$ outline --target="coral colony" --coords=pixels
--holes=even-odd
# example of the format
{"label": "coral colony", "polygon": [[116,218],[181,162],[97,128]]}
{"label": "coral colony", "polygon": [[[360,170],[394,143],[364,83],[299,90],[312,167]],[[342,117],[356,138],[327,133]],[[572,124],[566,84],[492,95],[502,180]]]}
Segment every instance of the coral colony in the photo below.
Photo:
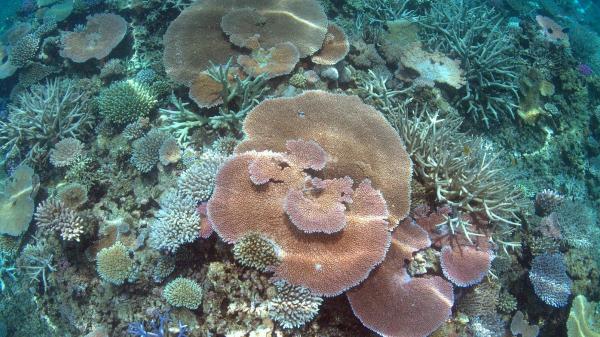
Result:
{"label": "coral colony", "polygon": [[600,337],[600,27],[600,8],[591,1],[371,0],[25,0],[2,5],[0,33],[0,337],[276,337],[517,337]]}

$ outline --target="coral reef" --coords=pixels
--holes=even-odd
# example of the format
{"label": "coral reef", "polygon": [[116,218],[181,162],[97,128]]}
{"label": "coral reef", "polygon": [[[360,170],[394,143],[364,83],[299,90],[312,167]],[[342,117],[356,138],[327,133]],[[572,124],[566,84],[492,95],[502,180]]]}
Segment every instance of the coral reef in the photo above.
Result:
{"label": "coral reef", "polygon": [[70,59],[75,62],[81,63],[93,58],[98,59],[102,59],[110,54],[110,53],[121,41],[124,37],[127,31],[127,23],[121,16],[114,14],[96,14],[87,18],[87,22],[83,30],[74,32],[67,32],[62,35],[61,40],[62,49],[60,51],[61,56]]}
{"label": "coral reef", "polygon": [[555,307],[562,307],[568,305],[568,299],[571,293],[572,281],[566,273],[566,268],[564,258],[561,254],[545,254],[534,257],[531,269],[529,273],[529,278],[533,285],[536,295],[546,303]]}
{"label": "coral reef", "polygon": [[120,242],[116,242],[116,243],[99,251],[96,257],[96,268],[99,275],[104,281],[117,285],[122,285],[132,275],[133,267],[133,261],[129,254],[128,248]]}
{"label": "coral reef", "polygon": [[269,316],[275,321],[279,323],[283,328],[288,329],[301,326],[312,319],[318,314],[320,306],[322,302],[321,298],[312,294],[308,289],[298,286],[294,286],[287,284],[284,280],[279,280],[274,282],[278,294],[273,298],[269,300],[268,305]]}
{"label": "coral reef", "polygon": [[162,197],[160,202],[161,208],[156,214],[154,220],[151,224],[149,237],[150,245],[156,249],[171,252],[175,252],[178,248],[184,244],[192,242],[199,238],[200,232],[200,216],[196,210],[197,202],[190,196],[179,191],[169,191]]}
{"label": "coral reef", "polygon": [[116,124],[125,124],[133,122],[141,117],[147,117],[153,109],[157,102],[154,93],[145,85],[133,80],[127,80],[114,83],[109,87],[101,91],[100,95],[98,98],[98,103],[101,115],[108,120]]}
{"label": "coral reef", "polygon": [[24,233],[28,228],[34,212],[34,199],[37,193],[39,185],[39,179],[32,168],[25,165],[20,165],[9,179],[6,180],[3,190],[0,194],[0,234],[5,234],[13,236],[18,236]]}
{"label": "coral reef", "polygon": [[200,305],[202,301],[202,289],[198,283],[193,280],[186,278],[178,277],[167,284],[163,291],[163,296],[169,304],[175,307],[184,307],[193,310],[197,309]]}

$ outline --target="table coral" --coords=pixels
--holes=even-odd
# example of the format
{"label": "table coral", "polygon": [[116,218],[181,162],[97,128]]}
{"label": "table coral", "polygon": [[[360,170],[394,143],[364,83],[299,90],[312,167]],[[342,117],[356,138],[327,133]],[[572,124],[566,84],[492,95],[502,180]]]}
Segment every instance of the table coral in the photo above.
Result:
{"label": "table coral", "polygon": [[0,234],[7,234],[13,236],[18,236],[27,231],[30,222],[33,216],[34,206],[34,201],[39,183],[39,179],[31,167],[26,165],[22,165],[17,168],[11,177],[5,181],[5,185],[3,190],[0,194]]}
{"label": "table coral", "polygon": [[102,59],[108,55],[121,41],[124,37],[127,31],[127,23],[120,15],[103,13],[89,16],[85,27],[82,31],[72,32],[66,32],[61,38],[62,49],[59,51],[62,57],[68,58],[77,63],[81,63],[93,58],[98,59]]}

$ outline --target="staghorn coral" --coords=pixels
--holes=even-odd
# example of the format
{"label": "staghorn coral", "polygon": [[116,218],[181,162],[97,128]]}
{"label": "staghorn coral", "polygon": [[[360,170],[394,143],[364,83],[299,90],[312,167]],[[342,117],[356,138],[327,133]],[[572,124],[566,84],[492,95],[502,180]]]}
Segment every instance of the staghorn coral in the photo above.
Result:
{"label": "staghorn coral", "polygon": [[64,167],[69,166],[75,162],[75,161],[79,160],[83,153],[84,144],[77,139],[73,138],[65,138],[55,144],[54,148],[50,151],[50,155],[49,159],[50,163],[56,167]]}
{"label": "staghorn coral", "polygon": [[116,124],[125,124],[133,122],[139,118],[143,117],[147,117],[154,108],[157,102],[155,95],[150,88],[145,85],[133,80],[126,80],[113,83],[111,86],[102,90],[98,98],[98,105],[100,110],[100,114],[109,121]]}
{"label": "staghorn coral", "polygon": [[275,45],[267,50],[260,48],[253,50],[251,55],[239,55],[237,58],[237,63],[241,65],[245,73],[251,76],[255,77],[264,73],[266,79],[270,79],[276,77],[289,74],[292,72],[299,60],[299,53],[295,45],[290,42],[284,42]]}
{"label": "staghorn coral", "polygon": [[200,107],[204,107],[220,105],[218,115],[212,116],[208,118],[208,124],[214,129],[227,129],[231,131],[239,130],[240,126],[248,111],[255,106],[265,93],[268,88],[266,85],[266,74],[259,75],[256,77],[246,77],[236,68],[231,66],[232,59],[229,59],[226,64],[217,66],[213,65],[204,73],[200,74],[194,81],[190,89],[190,96]]}
{"label": "staghorn coral", "polygon": [[12,176],[5,181],[3,190],[0,193],[0,234],[6,234],[12,236],[18,236],[27,231],[34,212],[34,199],[37,193],[39,183],[39,179],[32,168],[26,165],[19,165],[15,170]]}
{"label": "staghorn coral", "polygon": [[74,81],[69,79],[54,79],[43,85],[33,85],[26,91],[18,95],[15,103],[9,105],[9,112],[8,121],[0,121],[0,151],[18,158],[22,155],[26,160],[38,166],[42,165],[53,145],[61,139],[70,138],[83,138],[91,128],[94,120],[92,115],[87,112],[88,97],[81,89],[76,86]]}
{"label": "staghorn coral", "polygon": [[179,191],[169,191],[160,199],[160,210],[155,214],[155,218],[152,222],[150,226],[149,240],[150,246],[158,250],[164,250],[173,253],[181,246],[194,241],[200,237],[200,216],[196,210],[197,203],[193,198]]}
{"label": "staghorn coral", "polygon": [[137,170],[143,173],[148,173],[160,162],[160,150],[163,144],[169,139],[172,139],[164,132],[157,129],[152,129],[144,136],[134,141],[132,145],[132,151],[131,162]]}
{"label": "staghorn coral", "polygon": [[274,266],[279,263],[278,248],[274,243],[263,235],[251,233],[243,237],[234,244],[233,251],[234,257],[241,265],[263,271],[267,271],[269,267]]}
{"label": "staghorn coral", "polygon": [[198,161],[194,163],[179,176],[177,184],[179,190],[184,194],[192,198],[198,202],[207,201],[213,193],[216,175],[219,168],[223,163],[225,161],[226,157],[215,151],[207,151],[200,157]]}
{"label": "staghorn coral", "polygon": [[517,108],[518,92],[516,80],[518,76],[518,60],[513,56],[514,46],[514,40],[500,14],[491,7],[484,1],[476,0],[460,0],[456,1],[436,1],[431,3],[431,9],[419,24],[426,28],[425,33],[427,44],[431,49],[441,52],[453,58],[462,60],[466,84],[455,98],[454,102],[464,114],[469,116],[476,122],[482,121],[487,126],[493,121],[503,117],[514,118],[514,112]]}
{"label": "staghorn coral", "polygon": [[405,104],[392,107],[386,105],[387,116],[404,141],[415,167],[415,177],[427,188],[434,192],[438,202],[469,212],[484,214],[489,220],[507,224],[518,225],[511,219],[517,219],[516,214],[521,196],[520,192],[511,184],[498,162],[499,153],[481,138],[471,137],[459,131],[462,119],[453,115],[441,116],[437,113],[430,113],[424,108],[416,111],[414,117],[409,117]]}
{"label": "staghorn coral", "polygon": [[109,247],[104,248],[97,253],[96,258],[96,269],[101,278],[105,281],[117,285],[121,285],[132,275],[133,267],[133,260],[129,254],[128,248],[119,241]]}
{"label": "staghorn coral", "polygon": [[464,287],[471,286],[480,282],[490,269],[493,257],[493,253],[490,251],[481,250],[476,247],[463,245],[459,247],[445,246],[442,248],[440,262],[444,276],[457,286]]}
{"label": "staghorn coral", "polygon": [[39,227],[45,230],[59,233],[63,241],[74,241],[79,242],[84,231],[82,220],[74,210],[67,208],[63,202],[55,198],[51,198],[44,201],[38,205],[34,217],[36,222]]}
{"label": "staghorn coral", "polygon": [[327,65],[334,65],[344,59],[350,50],[350,45],[347,37],[342,28],[332,23],[328,24],[328,30],[324,40],[323,45],[319,51],[311,57],[312,62],[316,64]]}
{"label": "staghorn coral", "polygon": [[257,41],[265,48],[270,48],[280,43],[290,42],[296,46],[302,58],[313,54],[320,49],[326,34],[328,21],[324,11],[319,3],[314,0],[291,0],[286,1],[276,0],[263,1],[259,0],[247,0],[242,2],[234,1],[235,7],[222,17],[220,24],[222,29],[229,37],[232,43],[240,47],[248,47]]}
{"label": "staghorn coral", "polygon": [[567,305],[569,297],[571,293],[572,281],[567,274],[563,255],[559,253],[553,254],[545,254],[537,256],[533,259],[529,276],[534,288],[536,295],[546,303],[554,307],[563,307]]}
{"label": "staghorn coral", "polygon": [[193,280],[186,278],[178,277],[167,284],[163,291],[163,296],[169,304],[175,307],[184,307],[194,311],[196,309],[201,305],[203,292],[201,286]]}
{"label": "staghorn coral", "polygon": [[567,323],[567,333],[568,337],[600,337],[600,331],[594,331],[592,325],[594,313],[592,304],[588,302],[584,295],[578,295],[574,298]]}
{"label": "staghorn coral", "polygon": [[293,286],[282,280],[275,280],[274,284],[277,290],[277,295],[273,298],[269,300],[267,306],[270,318],[279,323],[283,328],[288,329],[299,327],[311,320],[318,314],[320,306],[322,302],[322,298],[314,295],[306,288],[299,286]]}
{"label": "staghorn coral", "polygon": [[124,37],[127,31],[127,22],[120,16],[115,14],[102,13],[86,17],[87,21],[85,28],[81,31],[71,32],[67,32],[62,35],[61,40],[62,47],[59,54],[63,57],[68,58],[77,63],[81,63],[93,58],[98,59],[102,59],[107,56],[121,41]]}

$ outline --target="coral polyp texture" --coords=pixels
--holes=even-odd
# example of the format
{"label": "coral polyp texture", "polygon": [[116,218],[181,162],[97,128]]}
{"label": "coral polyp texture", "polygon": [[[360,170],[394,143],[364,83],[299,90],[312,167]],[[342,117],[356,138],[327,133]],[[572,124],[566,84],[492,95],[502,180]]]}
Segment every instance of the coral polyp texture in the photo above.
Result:
{"label": "coral polyp texture", "polygon": [[169,304],[175,307],[184,307],[193,310],[197,309],[201,303],[203,294],[201,286],[195,281],[191,279],[180,277],[178,277],[167,284],[163,291],[163,296]]}
{"label": "coral polyp texture", "polygon": [[235,258],[241,265],[257,269],[263,271],[267,271],[269,267],[276,266],[279,262],[279,248],[271,241],[259,234],[248,234],[236,242],[233,249],[233,253]]}
{"label": "coral polyp texture", "polygon": [[324,40],[322,48],[310,58],[315,64],[328,65],[333,65],[344,59],[349,52],[350,46],[347,36],[342,28],[332,23],[328,24],[328,30]]}
{"label": "coral polyp texture", "polygon": [[545,303],[554,307],[563,307],[567,305],[573,283],[566,272],[566,267],[563,255],[558,253],[553,254],[545,254],[537,256],[533,259],[531,269],[529,272],[529,278],[533,285],[535,293]]}
{"label": "coral polyp texture", "polygon": [[196,200],[180,191],[169,191],[161,200],[160,204],[161,208],[156,214],[154,220],[151,224],[149,240],[152,247],[158,250],[163,250],[169,252],[175,252],[178,248],[184,244],[193,242],[200,237],[200,216],[196,209],[197,204]]}
{"label": "coral polyp texture", "polygon": [[114,14],[96,14],[87,18],[87,22],[85,27],[82,31],[68,32],[64,33],[61,39],[62,48],[59,54],[63,57],[68,58],[77,63],[81,63],[93,58],[98,59],[102,59],[108,55],[121,41],[124,37],[127,31],[127,23],[121,16]]}
{"label": "coral polyp texture", "polygon": [[[454,300],[453,285],[439,276],[410,277],[406,270],[406,261],[411,259],[414,252],[429,247],[431,241],[426,231],[421,228],[414,222],[404,221],[394,230],[391,247],[384,261],[365,282],[347,292],[347,296],[354,313],[364,325],[384,336],[417,337],[425,337],[437,329],[450,315]],[[414,311],[418,308],[419,315]]]}
{"label": "coral polyp texture", "polygon": [[74,163],[82,154],[85,145],[78,140],[74,138],[65,138],[57,143],[54,147],[50,152],[50,163],[56,167],[63,167],[68,166]]}
{"label": "coral polyp texture", "polygon": [[84,231],[82,220],[75,211],[65,206],[63,202],[57,199],[52,198],[44,201],[38,205],[35,215],[35,218],[37,225],[45,230],[58,232],[61,238],[66,241],[75,241],[79,242],[80,238]]}
{"label": "coral polyp texture", "polygon": [[98,99],[98,103],[101,115],[111,122],[117,124],[125,124],[133,122],[142,117],[147,117],[153,109],[157,103],[155,95],[150,88],[145,85],[134,80],[127,80],[114,83],[109,87],[102,90]]}
{"label": "coral polyp texture", "polygon": [[110,247],[104,248],[97,253],[96,258],[96,268],[99,275],[105,281],[117,285],[122,285],[132,274],[134,265],[133,260],[130,256],[128,248],[120,242],[117,242]]}
{"label": "coral polyp texture", "polygon": [[440,261],[444,276],[458,286],[467,287],[479,283],[490,269],[493,255],[490,251],[483,250],[473,246],[462,245],[458,247],[445,246],[442,248]]}
{"label": "coral polyp texture", "polygon": [[300,286],[293,286],[282,280],[278,280],[274,282],[278,294],[268,302],[269,317],[280,324],[283,328],[288,329],[302,326],[315,317],[319,312],[320,306],[322,302],[322,298],[313,294],[307,289]]}
{"label": "coral polyp texture", "polygon": [[[281,262],[273,268],[276,276],[296,285],[304,286],[317,294],[329,296],[336,295],[361,282],[384,257],[390,242],[388,226],[396,221],[388,207],[391,202],[398,217],[405,217],[410,200],[408,196],[411,166],[400,140],[380,114],[354,97],[317,92],[309,92],[294,98],[266,100],[251,111],[244,126],[247,137],[236,149],[237,155],[226,162],[218,173],[215,191],[208,205],[208,214],[215,230],[225,241],[235,243],[249,233],[261,234],[281,248]],[[377,161],[385,158],[395,158],[394,172],[378,169]],[[401,190],[390,191],[387,202],[375,186],[381,186],[387,192],[392,185]],[[366,173],[360,162],[370,162],[372,168]],[[320,179],[312,176],[308,169],[319,172]],[[337,219],[333,222],[327,217],[333,211]],[[329,236],[333,227],[340,232]],[[328,158],[338,158],[331,166]],[[369,131],[377,132],[377,137],[371,137]]]}

